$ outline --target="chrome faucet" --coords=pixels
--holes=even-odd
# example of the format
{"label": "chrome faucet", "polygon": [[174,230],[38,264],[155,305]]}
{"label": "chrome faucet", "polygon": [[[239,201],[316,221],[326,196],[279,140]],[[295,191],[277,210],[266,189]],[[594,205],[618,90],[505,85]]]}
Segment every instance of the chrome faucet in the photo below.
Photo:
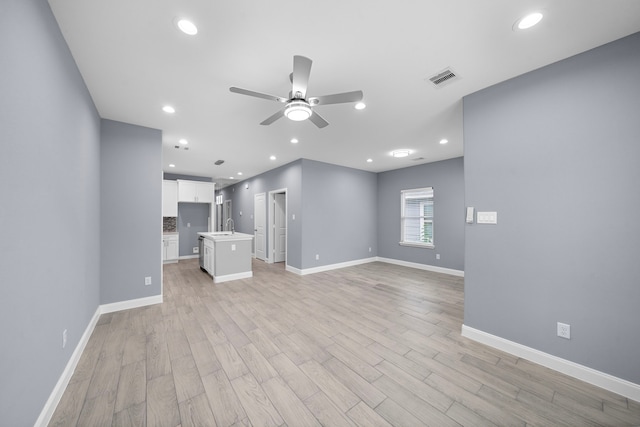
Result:
{"label": "chrome faucet", "polygon": [[[235,232],[235,227],[234,222],[232,218],[228,218],[226,221],[226,225],[225,226],[227,229],[227,231],[231,231],[232,234],[236,233]],[[231,223],[231,227],[229,227],[229,223]]]}

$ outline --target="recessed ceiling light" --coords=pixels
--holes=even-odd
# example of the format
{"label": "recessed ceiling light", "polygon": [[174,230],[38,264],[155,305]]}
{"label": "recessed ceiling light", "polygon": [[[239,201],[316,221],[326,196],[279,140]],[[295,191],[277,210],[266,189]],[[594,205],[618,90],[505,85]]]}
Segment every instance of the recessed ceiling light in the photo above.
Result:
{"label": "recessed ceiling light", "polygon": [[232,176],[230,176],[229,179],[234,180],[232,179],[236,179]]}
{"label": "recessed ceiling light", "polygon": [[294,138],[293,137],[290,141],[291,143],[296,144],[299,142],[298,139]]}
{"label": "recessed ceiling light", "polygon": [[443,145],[448,143],[448,140],[443,138],[444,139],[441,139],[439,143]]}
{"label": "recessed ceiling light", "polygon": [[407,149],[400,149],[398,150],[392,151],[391,154],[393,157],[400,158],[409,156],[411,154],[411,150]]}
{"label": "recessed ceiling light", "polygon": [[373,162],[373,161],[370,157],[369,159],[365,160],[369,163]]}
{"label": "recessed ceiling light", "polygon": [[179,142],[179,143],[183,145],[187,145],[188,143],[188,141],[187,140],[183,138],[184,139],[180,139]]}
{"label": "recessed ceiling light", "polygon": [[198,30],[194,23],[186,19],[181,19],[177,21],[177,25],[180,30],[184,33],[188,35],[193,35],[197,34]]}
{"label": "recessed ceiling light", "polygon": [[534,26],[540,22],[544,15],[540,12],[535,12],[525,16],[517,21],[516,22],[513,27],[514,30],[522,30],[530,28]]}
{"label": "recessed ceiling light", "polygon": [[175,164],[169,164],[170,169],[171,168],[174,168],[175,166]]}
{"label": "recessed ceiling light", "polygon": [[175,108],[169,105],[166,105],[162,107],[162,110],[167,113],[171,114],[175,113]]}
{"label": "recessed ceiling light", "polygon": [[270,160],[276,160],[276,156],[275,155],[271,155],[270,158]]}
{"label": "recessed ceiling light", "polygon": [[354,108],[358,110],[361,110],[366,108],[366,104],[362,102],[358,102],[355,106]]}
{"label": "recessed ceiling light", "polygon": [[238,175],[240,176],[244,174],[241,172],[237,172],[237,176]]}

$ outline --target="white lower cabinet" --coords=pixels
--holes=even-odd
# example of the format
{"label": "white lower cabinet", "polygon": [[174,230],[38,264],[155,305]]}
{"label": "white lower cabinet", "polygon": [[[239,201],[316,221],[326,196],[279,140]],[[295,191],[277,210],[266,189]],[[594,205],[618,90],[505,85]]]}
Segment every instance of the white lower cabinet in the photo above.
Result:
{"label": "white lower cabinet", "polygon": [[177,262],[179,257],[179,239],[177,234],[175,235],[163,235],[162,246],[163,262],[167,263],[170,262]]}

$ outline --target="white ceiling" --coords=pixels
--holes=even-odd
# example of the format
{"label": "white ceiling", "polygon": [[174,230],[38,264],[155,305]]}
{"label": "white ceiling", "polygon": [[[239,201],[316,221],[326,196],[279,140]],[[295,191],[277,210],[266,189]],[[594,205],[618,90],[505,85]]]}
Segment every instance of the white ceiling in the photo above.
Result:
{"label": "white ceiling", "polygon": [[[302,157],[377,172],[461,156],[463,152],[462,96],[633,33],[640,30],[640,0],[453,0],[443,1],[421,0],[321,0],[227,0],[48,0],[101,117],[163,130],[163,168],[165,172],[213,177],[215,181],[227,186],[230,178],[245,179]],[[351,103],[314,107],[331,125],[321,130],[308,121],[296,122],[283,118],[266,127],[258,124],[280,108],[282,104],[229,92],[230,85],[284,97],[288,96],[294,54],[313,59],[308,95],[315,96],[362,89],[367,108],[358,112]],[[523,15],[540,9],[546,15],[539,25],[527,31],[512,31],[513,24]],[[461,79],[437,89],[426,79],[447,67],[454,69]],[[176,30],[175,19],[189,17],[200,29],[193,37]],[[414,153],[404,160],[390,157],[390,150],[409,147]],[[180,138],[187,138],[189,151],[174,148]],[[167,103],[175,107],[176,113],[170,116],[160,109]],[[222,166],[213,165],[218,158],[226,161]],[[443,137],[450,141],[445,146],[438,143]],[[301,141],[295,145],[289,142],[293,136]]]}

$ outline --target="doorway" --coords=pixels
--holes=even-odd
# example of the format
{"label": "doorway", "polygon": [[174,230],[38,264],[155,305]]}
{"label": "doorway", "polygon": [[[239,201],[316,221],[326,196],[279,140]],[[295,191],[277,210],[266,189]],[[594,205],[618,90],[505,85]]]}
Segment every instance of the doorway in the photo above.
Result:
{"label": "doorway", "polygon": [[269,243],[269,262],[273,263],[286,262],[287,248],[287,189],[269,191]]}

